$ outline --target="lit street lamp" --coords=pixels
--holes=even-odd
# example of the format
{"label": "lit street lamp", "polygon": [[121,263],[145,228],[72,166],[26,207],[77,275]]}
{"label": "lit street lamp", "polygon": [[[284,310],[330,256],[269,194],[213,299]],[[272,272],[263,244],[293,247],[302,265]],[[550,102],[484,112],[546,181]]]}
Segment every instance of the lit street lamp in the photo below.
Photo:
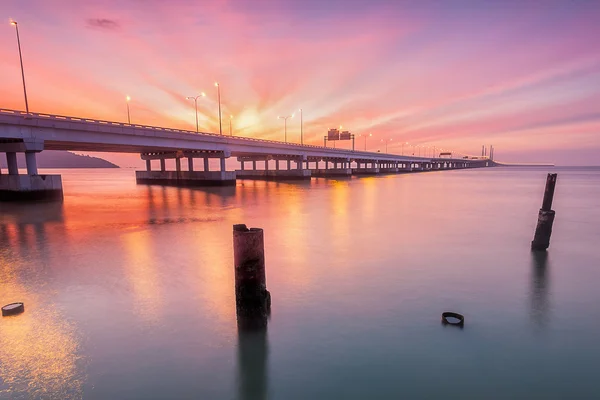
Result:
{"label": "lit street lamp", "polygon": [[28,102],[26,89],[24,71],[22,56],[18,27],[18,23],[14,20],[10,20],[10,24],[14,26],[15,26],[19,53],[21,70],[22,74],[22,78],[24,94],[25,103],[26,109],[26,113],[29,114]]}
{"label": "lit street lamp", "polygon": [[191,100],[193,99],[195,104],[195,108],[196,126],[196,130],[197,134],[199,131],[198,118],[198,114],[197,101],[199,97],[205,97],[206,95],[203,91],[200,95],[194,96],[190,96],[186,97],[186,99]]}
{"label": "lit street lamp", "polygon": [[215,82],[215,86],[217,87],[218,91],[218,96],[219,114],[219,123],[220,133],[222,136],[222,128],[221,109],[221,105],[220,90],[220,86],[218,82]]}
{"label": "lit street lamp", "polygon": [[278,119],[283,119],[284,121],[284,137],[286,144],[287,142],[287,119],[289,118],[293,118],[294,114],[290,114],[292,115],[284,116],[278,116]]}
{"label": "lit street lamp", "polygon": [[131,99],[130,96],[126,96],[127,113],[128,119],[128,124],[131,124],[130,114],[130,110],[129,103]]}
{"label": "lit street lamp", "polygon": [[300,113],[300,117],[301,133],[301,145],[303,145],[303,120],[302,109],[300,107],[299,111]]}
{"label": "lit street lamp", "polygon": [[372,136],[371,132],[370,134],[366,135],[368,134],[361,134],[358,136],[364,136],[364,151],[366,151],[367,147],[366,145],[367,141],[367,137],[372,137]]}
{"label": "lit street lamp", "polygon": [[388,142],[393,140],[390,138],[388,139],[383,139],[380,141],[385,142],[385,153],[388,153],[388,148],[387,150]]}

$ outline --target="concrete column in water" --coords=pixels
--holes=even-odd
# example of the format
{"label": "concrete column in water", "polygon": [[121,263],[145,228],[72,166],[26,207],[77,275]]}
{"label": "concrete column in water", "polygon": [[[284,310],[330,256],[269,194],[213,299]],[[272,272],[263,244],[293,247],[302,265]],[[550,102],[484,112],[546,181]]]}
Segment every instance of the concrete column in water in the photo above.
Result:
{"label": "concrete column in water", "polygon": [[221,157],[220,160],[220,170],[221,172],[225,172],[226,170],[226,166],[225,157]]}
{"label": "concrete column in water", "polygon": [[25,152],[27,174],[31,176],[33,175],[37,175],[38,174],[37,167],[36,156],[36,152]]}
{"label": "concrete column in water", "polygon": [[265,171],[268,171],[269,169],[269,159],[267,158],[265,158]]}
{"label": "concrete column in water", "polygon": [[256,167],[256,162],[254,159],[252,162],[252,167],[255,172],[257,168]]}
{"label": "concrete column in water", "polygon": [[147,160],[146,161],[146,169],[147,171],[151,171],[152,170],[151,167],[151,160],[149,159]]}
{"label": "concrete column in water", "polygon": [[328,170],[329,168],[329,162],[327,159],[325,162],[325,170]]}
{"label": "concrete column in water", "polygon": [[245,168],[245,161],[240,161],[240,169],[243,171]]}
{"label": "concrete column in water", "polygon": [[276,171],[279,171],[279,159],[276,159],[275,162]]}
{"label": "concrete column in water", "polygon": [[181,171],[181,164],[180,160],[181,160],[180,158],[176,158],[175,160],[176,166],[176,171],[179,172]]}
{"label": "concrete column in water", "polygon": [[18,169],[16,153],[14,152],[7,152],[6,154],[8,171],[9,175],[18,175]]}
{"label": "concrete column in water", "polygon": [[551,209],[552,205],[557,176],[557,173],[552,174],[548,173],[542,207],[539,211],[538,216],[538,220],[533,240],[531,244],[531,249],[535,251],[545,251],[549,246],[553,223],[555,216],[555,211]]}
{"label": "concrete column in water", "polygon": [[270,305],[270,295],[266,288],[266,279],[264,249],[264,237],[263,230],[259,228],[254,228],[248,229],[245,224],[238,224],[233,226],[234,267],[235,273],[235,281],[236,303],[241,306],[250,308],[263,306],[266,304]]}
{"label": "concrete column in water", "polygon": [[193,157],[188,157],[188,171],[190,171],[190,172],[194,170],[194,166]]}
{"label": "concrete column in water", "polygon": [[287,159],[287,170],[291,170],[291,160],[289,159]]}
{"label": "concrete column in water", "polygon": [[297,165],[297,169],[300,170],[304,169],[303,168],[303,162],[300,158],[300,160],[296,160]]}
{"label": "concrete column in water", "polygon": [[160,164],[161,170],[162,172],[166,171],[166,166],[165,159],[160,159]]}
{"label": "concrete column in water", "polygon": [[204,167],[204,171],[207,172],[210,170],[209,164],[209,160],[208,157],[205,157],[203,160]]}

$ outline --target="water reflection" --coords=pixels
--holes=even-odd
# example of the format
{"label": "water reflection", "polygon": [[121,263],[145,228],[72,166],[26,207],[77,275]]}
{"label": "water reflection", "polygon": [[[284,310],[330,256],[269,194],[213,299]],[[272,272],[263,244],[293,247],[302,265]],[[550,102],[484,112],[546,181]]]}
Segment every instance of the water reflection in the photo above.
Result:
{"label": "water reflection", "polygon": [[268,342],[267,327],[270,314],[270,308],[247,309],[238,305],[237,310],[238,338],[238,359],[239,373],[238,382],[239,398],[242,400],[262,400],[267,399],[268,385]]}
{"label": "water reflection", "polygon": [[25,302],[25,313],[11,317],[4,317],[0,323],[0,397],[15,398],[81,398],[84,378],[80,364],[79,339],[74,325],[66,320],[62,312],[54,303],[52,297],[43,295],[54,278],[51,274],[52,269],[47,267],[53,259],[47,246],[53,231],[64,236],[62,204],[41,203],[25,207],[12,207],[3,205],[0,220],[0,300],[3,304],[15,301]]}
{"label": "water reflection", "polygon": [[530,315],[532,320],[536,326],[542,328],[546,326],[548,322],[550,309],[548,291],[549,286],[548,257],[548,253],[544,251],[542,252],[531,252],[531,306]]}

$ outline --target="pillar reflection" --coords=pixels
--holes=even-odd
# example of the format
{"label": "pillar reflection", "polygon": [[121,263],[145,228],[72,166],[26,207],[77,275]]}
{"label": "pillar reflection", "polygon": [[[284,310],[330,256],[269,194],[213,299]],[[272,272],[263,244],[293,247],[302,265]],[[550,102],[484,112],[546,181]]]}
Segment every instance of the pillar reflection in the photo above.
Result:
{"label": "pillar reflection", "polygon": [[549,280],[548,253],[544,251],[545,252],[532,252],[531,255],[532,259],[531,276],[531,306],[530,315],[533,323],[540,328],[544,328],[548,323],[550,309],[548,292],[549,286]]}
{"label": "pillar reflection", "polygon": [[250,309],[242,307],[238,304],[236,309],[237,313],[238,341],[238,366],[239,370],[238,387],[239,399],[244,400],[263,400],[268,398],[268,337],[267,330],[268,320],[270,316],[270,307],[267,306]]}

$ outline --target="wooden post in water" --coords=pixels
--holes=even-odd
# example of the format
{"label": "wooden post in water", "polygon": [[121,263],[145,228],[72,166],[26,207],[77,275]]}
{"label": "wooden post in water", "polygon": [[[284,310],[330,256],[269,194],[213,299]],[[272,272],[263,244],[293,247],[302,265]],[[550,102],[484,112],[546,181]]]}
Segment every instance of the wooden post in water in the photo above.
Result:
{"label": "wooden post in water", "polygon": [[552,174],[548,173],[542,206],[542,207],[539,211],[537,225],[534,238],[531,244],[531,249],[535,251],[545,251],[549,246],[553,223],[555,216],[555,211],[552,210],[552,205],[556,182],[557,177],[556,173]]}
{"label": "wooden post in water", "polygon": [[244,224],[233,225],[234,266],[235,270],[235,281],[236,303],[238,307],[238,312],[247,310],[250,311],[262,310],[266,313],[270,307],[270,294],[266,288],[265,258],[264,255],[264,239],[263,230],[259,228],[249,228]]}

